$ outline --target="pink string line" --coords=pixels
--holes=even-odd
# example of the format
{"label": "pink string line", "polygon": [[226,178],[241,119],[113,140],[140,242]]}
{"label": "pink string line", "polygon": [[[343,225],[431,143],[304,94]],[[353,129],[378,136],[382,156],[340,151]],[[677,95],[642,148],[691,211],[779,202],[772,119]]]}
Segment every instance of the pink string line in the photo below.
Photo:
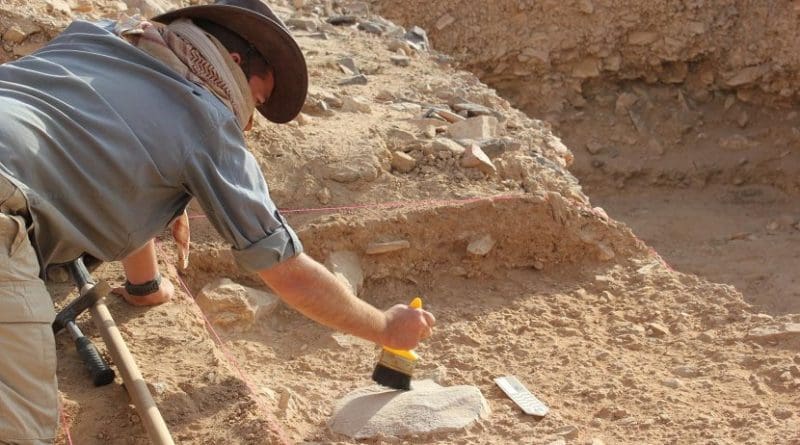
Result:
{"label": "pink string line", "polygon": [[[285,432],[281,427],[279,421],[274,417],[269,409],[257,394],[252,383],[224,343],[213,327],[209,319],[196,302],[194,297],[188,286],[180,275],[175,274],[181,286],[188,296],[190,301],[203,318],[207,328],[211,333],[215,341],[220,347],[229,363],[236,371],[241,379],[252,395],[252,398],[267,417],[268,422],[274,425],[275,430],[281,443],[286,444],[292,443],[288,439]],[[164,252],[159,241],[157,245],[162,256],[164,256]]]}
{"label": "pink string line", "polygon": [[[356,210],[367,209],[406,207],[423,207],[462,204],[485,201],[495,201],[512,199],[525,196],[521,194],[504,194],[485,197],[481,197],[458,199],[441,199],[406,201],[394,201],[372,204],[351,205],[331,207],[288,209],[279,209],[280,212],[285,214],[294,213],[337,212],[343,212]],[[191,219],[206,218],[205,215],[196,214],[188,216]]]}
{"label": "pink string line", "polygon": [[66,421],[66,416],[64,412],[62,403],[59,400],[59,405],[58,407],[60,420],[62,425],[62,429],[63,429],[66,436],[67,442],[69,445],[73,445],[73,443],[70,432],[69,428]]}

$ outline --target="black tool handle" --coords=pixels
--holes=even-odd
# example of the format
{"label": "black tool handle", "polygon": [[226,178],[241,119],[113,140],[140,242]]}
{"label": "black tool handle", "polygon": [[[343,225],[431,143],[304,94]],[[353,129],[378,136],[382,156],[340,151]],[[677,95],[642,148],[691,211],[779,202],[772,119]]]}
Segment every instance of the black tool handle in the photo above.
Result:
{"label": "black tool handle", "polygon": [[68,265],[69,272],[78,287],[79,293],[87,283],[94,283],[89,273],[84,264],[82,256],[81,256]]}
{"label": "black tool handle", "polygon": [[[66,323],[73,336],[77,350],[84,364],[90,373],[94,386],[104,386],[114,381],[115,373],[104,360],[97,349],[88,337],[84,336],[75,324],[73,319]],[[70,273],[78,288],[80,294],[83,292],[86,285],[95,283],[91,277],[83,262],[83,258],[78,258],[69,265]],[[95,290],[93,286],[87,290],[85,295]],[[90,298],[92,306],[97,299],[96,297]]]}
{"label": "black tool handle", "polygon": [[90,339],[84,336],[80,336],[75,339],[75,344],[78,352],[87,369],[89,370],[93,383],[95,387],[106,385],[114,381],[115,375],[114,370],[107,365]]}

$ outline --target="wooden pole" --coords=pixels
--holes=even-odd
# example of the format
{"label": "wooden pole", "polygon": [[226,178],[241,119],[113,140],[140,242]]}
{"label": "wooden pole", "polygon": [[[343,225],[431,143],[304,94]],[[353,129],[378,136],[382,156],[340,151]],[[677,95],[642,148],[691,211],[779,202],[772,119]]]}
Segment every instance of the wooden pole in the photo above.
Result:
{"label": "wooden pole", "polygon": [[123,381],[141,419],[143,425],[152,444],[157,445],[174,445],[174,442],[152,396],[109,311],[102,298],[90,309],[94,320],[114,361],[122,376]]}

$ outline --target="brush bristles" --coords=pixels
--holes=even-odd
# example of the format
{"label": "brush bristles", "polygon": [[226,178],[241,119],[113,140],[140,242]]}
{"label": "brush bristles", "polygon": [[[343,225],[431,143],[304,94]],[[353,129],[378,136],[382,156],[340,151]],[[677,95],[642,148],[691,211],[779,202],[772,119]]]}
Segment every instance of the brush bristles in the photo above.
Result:
{"label": "brush bristles", "polygon": [[401,390],[410,390],[411,376],[390,368],[378,363],[374,369],[372,376],[372,379],[379,384],[391,388]]}

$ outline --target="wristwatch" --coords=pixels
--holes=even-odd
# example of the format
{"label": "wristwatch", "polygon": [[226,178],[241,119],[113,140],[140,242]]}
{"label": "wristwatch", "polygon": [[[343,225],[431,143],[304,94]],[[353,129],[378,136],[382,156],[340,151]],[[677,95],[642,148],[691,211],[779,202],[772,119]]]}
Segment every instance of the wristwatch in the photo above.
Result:
{"label": "wristwatch", "polygon": [[127,293],[132,296],[145,296],[153,293],[159,290],[162,278],[160,273],[158,273],[154,279],[144,283],[138,284],[133,284],[126,280],[124,287]]}

